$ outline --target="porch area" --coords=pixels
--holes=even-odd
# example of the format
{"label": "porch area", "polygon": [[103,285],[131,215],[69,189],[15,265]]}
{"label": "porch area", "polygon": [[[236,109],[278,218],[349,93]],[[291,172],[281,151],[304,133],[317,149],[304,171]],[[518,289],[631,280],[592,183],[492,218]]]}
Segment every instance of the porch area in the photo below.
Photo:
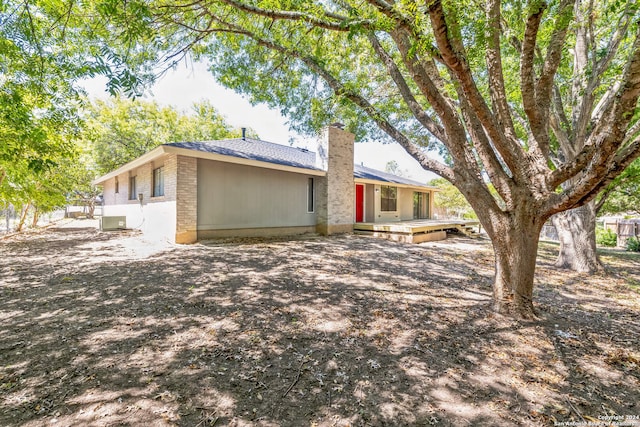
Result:
{"label": "porch area", "polygon": [[355,222],[353,229],[356,234],[368,235],[406,243],[420,243],[428,241],[446,240],[446,231],[456,231],[469,236],[477,234],[480,230],[480,225],[479,221],[467,220],[440,220],[420,219],[407,221],[374,223],[372,222]]}

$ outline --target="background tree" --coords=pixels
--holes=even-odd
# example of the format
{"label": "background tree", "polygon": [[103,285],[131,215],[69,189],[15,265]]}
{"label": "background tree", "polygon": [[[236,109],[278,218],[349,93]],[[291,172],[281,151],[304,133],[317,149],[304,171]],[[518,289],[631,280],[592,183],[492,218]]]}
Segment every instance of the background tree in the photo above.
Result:
{"label": "background tree", "polygon": [[391,160],[386,163],[385,168],[385,172],[398,176],[402,177],[406,175],[408,171],[403,171],[397,161],[393,160]]}
{"label": "background tree", "polygon": [[640,160],[636,160],[603,191],[598,196],[595,207],[598,215],[604,215],[608,214],[612,215],[619,214],[640,214]]}
{"label": "background tree", "polygon": [[231,127],[209,102],[194,103],[190,114],[184,114],[171,107],[162,107],[154,102],[117,98],[104,101],[96,101],[90,108],[83,137],[86,151],[92,154],[97,174],[103,174],[113,170],[140,156],[161,144],[180,141],[193,141],[212,140],[237,137],[241,136],[241,131]]}
{"label": "background tree", "polygon": [[63,58],[58,58],[55,46],[60,36],[54,23],[55,17],[49,15],[37,5],[26,3],[1,2],[0,7],[0,142],[0,197],[32,173],[41,173],[55,163],[55,159],[71,153],[72,149],[66,136],[72,134],[77,126],[76,104],[78,100],[77,94],[69,82],[75,78],[74,67]]}
{"label": "background tree", "polygon": [[[620,60],[619,52],[627,50],[636,33],[633,28],[637,23],[638,6],[632,2],[602,2],[578,1],[572,6],[574,19],[567,37],[567,46],[572,52],[571,60],[560,64],[559,77],[553,84],[552,105],[549,122],[557,149],[552,154],[553,162],[572,161],[590,141],[585,136],[589,134],[596,123],[605,119],[607,105],[623,83],[625,62]],[[560,242],[560,249],[556,265],[584,272],[591,272],[601,268],[596,252],[595,231],[597,208],[595,198],[582,206],[556,214],[551,219],[557,230]],[[571,187],[579,182],[578,176],[561,183],[564,188]],[[631,138],[637,130],[630,129],[628,134]]]}
{"label": "background tree", "polygon": [[436,207],[444,209],[446,211],[447,217],[455,216],[457,218],[476,216],[471,206],[459,190],[449,182],[443,178],[437,178],[432,180],[427,184],[437,187],[440,191],[436,192],[434,200]]}
{"label": "background tree", "polygon": [[[213,61],[212,71],[224,85],[251,96],[251,100],[278,106],[299,129],[314,129],[338,118],[360,137],[366,133],[377,138],[382,133],[401,144],[424,168],[435,172],[456,186],[471,204],[492,241],[496,259],[494,309],[524,317],[534,316],[533,279],[540,229],[552,215],[587,204],[640,154],[638,131],[638,97],[640,93],[640,42],[636,1],[605,0],[592,16],[584,16],[585,5],[579,0],[533,0],[525,3],[431,0],[426,2],[371,0],[363,2],[258,2],[237,0],[197,1],[128,2],[111,14],[115,28],[128,28],[127,34],[160,35],[164,42],[159,51],[169,52],[163,62],[186,50]],[[571,88],[566,69],[587,77],[595,71],[582,66],[581,52],[572,50],[577,41],[606,29],[611,35],[620,27],[630,36],[618,38],[618,47],[590,62],[606,70],[601,76],[617,76],[613,85],[607,78],[591,79],[588,94],[596,102],[571,105],[572,98],[556,88]],[[587,126],[572,126],[573,132],[564,129],[562,113],[586,122]],[[448,163],[429,157],[429,149],[439,149]],[[128,20],[135,10],[143,19]],[[594,26],[581,25],[583,19],[592,20]],[[490,192],[489,181],[497,191]]]}
{"label": "background tree", "polygon": [[[74,84],[81,78],[102,74],[109,77],[112,92],[122,89],[129,93],[135,92],[142,78],[149,79],[150,75],[137,66],[135,76],[123,62],[120,55],[108,47],[110,28],[103,18],[106,4],[71,0],[37,0],[23,1],[7,0],[0,3],[0,206],[16,205],[23,213],[22,226],[30,209],[37,209],[33,217],[37,220],[38,212],[49,210],[62,204],[72,182],[67,179],[70,166],[77,155],[74,139],[81,126],[79,110],[82,105],[82,91]],[[132,51],[130,46],[119,49],[121,54],[126,53],[128,64],[142,64],[136,58],[144,58],[144,52]]]}

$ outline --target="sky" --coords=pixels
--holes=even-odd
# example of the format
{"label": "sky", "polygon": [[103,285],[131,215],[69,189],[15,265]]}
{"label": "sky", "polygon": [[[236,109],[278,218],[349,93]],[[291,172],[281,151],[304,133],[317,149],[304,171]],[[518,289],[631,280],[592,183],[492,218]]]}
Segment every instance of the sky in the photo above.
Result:
{"label": "sky", "polygon": [[[157,101],[159,105],[173,106],[182,111],[188,111],[194,102],[208,100],[233,128],[248,127],[256,131],[260,139],[285,145],[290,144],[315,151],[315,141],[303,137],[289,130],[286,119],[277,110],[273,110],[264,105],[253,106],[242,96],[219,85],[208,71],[204,63],[182,63],[161,77],[142,99]],[[394,160],[398,163],[403,176],[422,182],[435,178],[435,174],[425,171],[414,158],[408,155],[398,143],[386,144],[369,141],[355,144],[354,162],[365,166],[384,171],[387,162]],[[82,83],[91,99],[105,99],[109,97],[106,87],[106,80],[102,78],[95,78]]]}

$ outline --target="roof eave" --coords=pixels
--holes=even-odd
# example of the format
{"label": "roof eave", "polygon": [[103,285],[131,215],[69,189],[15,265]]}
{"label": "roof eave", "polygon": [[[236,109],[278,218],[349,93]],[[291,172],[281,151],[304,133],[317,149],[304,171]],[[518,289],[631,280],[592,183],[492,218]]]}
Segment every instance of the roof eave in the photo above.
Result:
{"label": "roof eave", "polygon": [[128,163],[115,170],[104,175],[92,181],[92,185],[100,185],[106,181],[143,165],[161,156],[166,153],[165,146],[161,145]]}
{"label": "roof eave", "polygon": [[376,184],[389,185],[401,188],[413,188],[427,190],[436,192],[441,190],[436,187],[426,185],[398,183],[390,181],[369,179],[365,178],[361,178],[355,177],[353,182],[359,183],[372,184]]}

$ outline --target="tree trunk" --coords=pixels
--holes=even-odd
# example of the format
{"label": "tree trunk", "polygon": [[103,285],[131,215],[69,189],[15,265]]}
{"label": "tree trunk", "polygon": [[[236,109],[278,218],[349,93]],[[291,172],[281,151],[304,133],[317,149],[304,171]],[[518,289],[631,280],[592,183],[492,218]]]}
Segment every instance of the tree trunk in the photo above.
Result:
{"label": "tree trunk", "polygon": [[95,209],[95,202],[96,201],[92,200],[87,203],[88,212],[87,210],[87,218],[90,219],[94,219]]}
{"label": "tree trunk", "polygon": [[30,207],[30,203],[27,203],[24,207],[22,211],[18,225],[16,227],[15,231],[17,232],[21,232],[26,220],[27,214]]}
{"label": "tree trunk", "polygon": [[536,317],[536,312],[533,305],[533,287],[539,237],[542,226],[536,217],[535,213],[523,215],[518,218],[513,217],[503,218],[497,224],[494,218],[493,229],[490,235],[495,253],[495,278],[493,287],[495,311],[520,318],[531,319]]}
{"label": "tree trunk", "polygon": [[558,233],[560,244],[559,254],[555,264],[556,267],[570,269],[579,272],[593,272],[602,270],[602,266],[597,256],[595,231],[596,219],[595,202],[593,201],[583,206],[554,215],[551,219]]}
{"label": "tree trunk", "polygon": [[32,221],[31,228],[36,228],[39,218],[39,211],[37,207],[34,207],[33,219]]}

